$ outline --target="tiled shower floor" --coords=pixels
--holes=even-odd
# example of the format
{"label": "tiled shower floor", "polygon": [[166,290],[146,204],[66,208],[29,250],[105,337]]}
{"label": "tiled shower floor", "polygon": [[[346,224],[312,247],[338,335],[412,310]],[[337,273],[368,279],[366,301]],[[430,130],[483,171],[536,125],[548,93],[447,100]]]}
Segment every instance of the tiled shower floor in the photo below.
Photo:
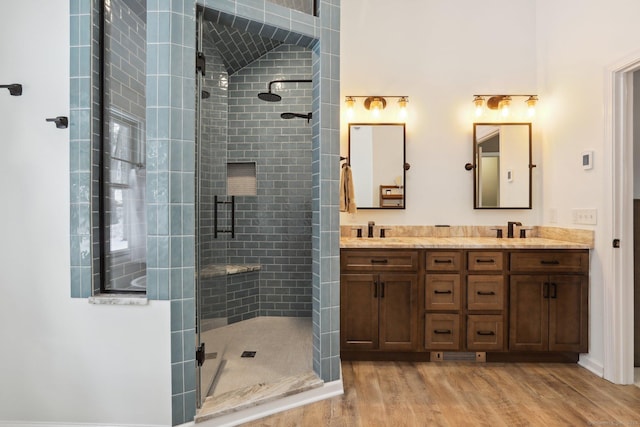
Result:
{"label": "tiled shower floor", "polygon": [[[305,374],[312,371],[312,327],[311,318],[278,317],[258,317],[233,324],[202,332],[200,340],[205,342],[206,353],[217,352],[217,358],[222,362],[215,382],[207,394],[211,396],[217,396],[230,391],[258,384],[273,383],[285,377]],[[244,351],[256,351],[255,356],[251,358],[240,357]]]}

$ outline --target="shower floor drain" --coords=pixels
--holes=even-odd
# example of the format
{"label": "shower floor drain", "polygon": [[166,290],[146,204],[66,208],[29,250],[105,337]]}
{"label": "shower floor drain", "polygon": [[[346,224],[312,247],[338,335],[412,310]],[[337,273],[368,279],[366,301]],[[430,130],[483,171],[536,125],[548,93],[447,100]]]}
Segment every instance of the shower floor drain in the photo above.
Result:
{"label": "shower floor drain", "polygon": [[254,358],[256,354],[256,351],[243,351],[241,355],[242,358]]}

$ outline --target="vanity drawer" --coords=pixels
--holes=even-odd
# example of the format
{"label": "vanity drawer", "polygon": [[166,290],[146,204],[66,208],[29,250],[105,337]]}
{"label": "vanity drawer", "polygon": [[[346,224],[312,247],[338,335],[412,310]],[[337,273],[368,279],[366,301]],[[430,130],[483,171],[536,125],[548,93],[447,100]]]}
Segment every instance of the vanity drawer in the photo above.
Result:
{"label": "vanity drawer", "polygon": [[341,271],[348,271],[367,272],[376,271],[418,271],[418,258],[417,251],[390,250],[388,249],[372,249],[370,250],[343,250],[341,253]]}
{"label": "vanity drawer", "polygon": [[533,272],[588,272],[589,266],[589,254],[587,250],[583,251],[558,251],[543,250],[539,251],[534,251],[514,252],[510,254],[510,271],[520,272],[524,271]]}
{"label": "vanity drawer", "polygon": [[461,282],[460,275],[456,274],[427,274],[425,279],[426,283],[425,290],[425,306],[426,310],[460,310],[460,296]]}
{"label": "vanity drawer", "polygon": [[504,256],[502,252],[496,251],[468,251],[468,271],[501,271],[503,268],[503,260]]}
{"label": "vanity drawer", "polygon": [[467,319],[467,349],[471,350],[486,351],[491,350],[496,351],[500,351],[504,350],[504,318],[500,315],[469,315]]}
{"label": "vanity drawer", "polygon": [[462,259],[461,252],[457,251],[428,251],[426,254],[426,270],[443,271],[458,271],[462,268],[461,261]]}
{"label": "vanity drawer", "polygon": [[430,350],[460,350],[460,316],[457,314],[450,314],[430,313],[426,314],[425,329],[425,349]]}
{"label": "vanity drawer", "polygon": [[504,310],[505,295],[504,276],[500,275],[469,275],[467,278],[467,306],[468,310]]}

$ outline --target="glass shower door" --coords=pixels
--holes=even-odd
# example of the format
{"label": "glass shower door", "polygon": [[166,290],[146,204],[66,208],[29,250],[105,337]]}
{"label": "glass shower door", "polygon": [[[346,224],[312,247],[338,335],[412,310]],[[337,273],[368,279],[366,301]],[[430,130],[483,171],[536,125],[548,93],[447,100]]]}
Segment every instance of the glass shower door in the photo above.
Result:
{"label": "glass shower door", "polygon": [[226,271],[228,242],[232,237],[233,213],[234,206],[232,197],[227,196],[227,140],[228,98],[226,84],[228,77],[224,64],[218,58],[217,51],[210,37],[203,37],[203,26],[207,24],[199,10],[197,18],[196,115],[196,303],[197,346],[204,344],[204,361],[198,372],[200,403],[204,401],[219,369],[224,355],[224,343],[212,339],[214,329],[227,325],[227,278]]}

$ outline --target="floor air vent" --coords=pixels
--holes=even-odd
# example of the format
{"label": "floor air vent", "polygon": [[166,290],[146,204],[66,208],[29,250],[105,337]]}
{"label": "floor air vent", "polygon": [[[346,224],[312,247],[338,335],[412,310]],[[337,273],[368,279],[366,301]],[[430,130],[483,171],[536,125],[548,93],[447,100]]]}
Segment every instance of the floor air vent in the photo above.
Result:
{"label": "floor air vent", "polygon": [[241,355],[242,358],[251,358],[255,357],[256,353],[256,351],[243,351]]}
{"label": "floor air vent", "polygon": [[482,362],[486,362],[486,352],[430,352],[430,361],[434,362],[445,361],[459,361]]}

